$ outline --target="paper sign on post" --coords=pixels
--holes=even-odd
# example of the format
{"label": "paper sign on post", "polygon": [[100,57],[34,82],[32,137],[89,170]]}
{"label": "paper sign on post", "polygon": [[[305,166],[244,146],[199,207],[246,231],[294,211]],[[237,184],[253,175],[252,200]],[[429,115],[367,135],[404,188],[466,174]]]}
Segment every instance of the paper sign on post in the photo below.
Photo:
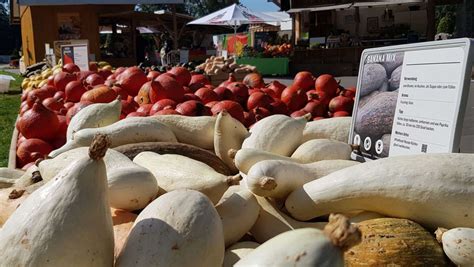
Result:
{"label": "paper sign on post", "polygon": [[77,65],[81,70],[89,70],[89,58],[88,45],[86,44],[73,44],[69,45],[62,45],[61,48],[61,56],[63,64],[64,65],[69,63],[73,63]]}
{"label": "paper sign on post", "polygon": [[438,153],[459,152],[463,128],[472,128],[474,121],[463,121],[465,111],[471,112],[471,108],[465,109],[469,92],[473,55],[472,42],[469,38],[369,49],[365,50],[362,55],[358,81],[358,87],[349,143],[359,146],[357,150],[353,151],[352,158],[359,160],[376,159],[390,156],[425,153]]}

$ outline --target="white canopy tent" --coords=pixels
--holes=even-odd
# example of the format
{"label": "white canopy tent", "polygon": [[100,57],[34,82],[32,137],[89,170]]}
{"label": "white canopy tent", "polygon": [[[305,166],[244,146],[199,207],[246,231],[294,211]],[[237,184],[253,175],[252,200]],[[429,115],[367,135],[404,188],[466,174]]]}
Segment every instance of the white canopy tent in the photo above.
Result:
{"label": "white canopy tent", "polygon": [[10,0],[13,1],[17,1],[21,5],[31,6],[48,5],[126,5],[147,4],[183,4],[185,0],[134,0],[99,0],[101,1],[95,0]]}

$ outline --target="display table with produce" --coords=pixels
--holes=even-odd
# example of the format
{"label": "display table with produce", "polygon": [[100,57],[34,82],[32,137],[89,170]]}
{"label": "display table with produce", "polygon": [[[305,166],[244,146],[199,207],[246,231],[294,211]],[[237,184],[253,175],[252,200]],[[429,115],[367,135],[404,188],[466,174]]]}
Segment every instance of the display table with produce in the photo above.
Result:
{"label": "display table with produce", "polygon": [[289,74],[289,58],[285,57],[264,58],[264,57],[259,58],[257,57],[241,57],[237,59],[237,63],[242,64],[246,64],[251,65],[257,67],[258,71],[263,75],[274,75],[281,76]]}

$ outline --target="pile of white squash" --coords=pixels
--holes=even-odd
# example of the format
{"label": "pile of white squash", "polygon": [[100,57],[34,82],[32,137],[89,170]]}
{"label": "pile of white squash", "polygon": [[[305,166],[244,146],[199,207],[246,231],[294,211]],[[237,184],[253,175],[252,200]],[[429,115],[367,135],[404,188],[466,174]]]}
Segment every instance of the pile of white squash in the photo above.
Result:
{"label": "pile of white squash", "polygon": [[274,115],[260,120],[249,130],[224,111],[217,116],[188,117],[177,115],[160,115],[149,117],[133,117],[119,120],[121,103],[117,100],[107,104],[93,104],[83,109],[71,120],[65,145],[25,171],[0,169],[0,262],[0,266],[319,266],[445,266],[453,263],[459,266],[474,266],[474,154],[430,154],[394,157],[363,163],[350,160],[351,147],[347,143],[351,118],[345,117],[307,122],[305,117],[295,119],[284,115]]}

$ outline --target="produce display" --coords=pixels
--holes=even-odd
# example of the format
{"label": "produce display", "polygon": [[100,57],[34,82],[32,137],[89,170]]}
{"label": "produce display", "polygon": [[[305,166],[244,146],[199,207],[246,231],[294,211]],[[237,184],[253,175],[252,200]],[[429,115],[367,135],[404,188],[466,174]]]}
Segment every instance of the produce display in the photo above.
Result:
{"label": "produce display", "polygon": [[223,57],[219,57],[213,56],[205,60],[205,62],[197,66],[195,70],[202,71],[208,75],[217,75],[231,73],[245,73],[256,72],[256,67],[248,65],[237,64],[234,57],[230,57],[226,59]]}
{"label": "produce display", "polygon": [[[291,85],[285,86],[276,81],[266,84],[258,73],[250,73],[240,82],[231,77],[214,89],[205,75],[193,73],[182,67],[175,67],[164,73],[153,71],[146,73],[135,67],[117,69],[101,80],[97,71],[83,73],[69,65],[53,76],[52,83],[25,93],[17,125],[19,133],[17,152],[18,170],[0,169],[0,249],[6,253],[0,262],[0,266],[66,266],[72,263],[82,266],[405,266],[449,266],[450,262],[460,266],[473,266],[474,196],[474,154],[428,154],[392,157],[361,163],[350,160],[351,146],[347,143],[356,88],[342,88],[332,76],[325,74],[316,78],[309,72],[299,72]],[[58,108],[42,102],[67,91],[75,97]]]}

